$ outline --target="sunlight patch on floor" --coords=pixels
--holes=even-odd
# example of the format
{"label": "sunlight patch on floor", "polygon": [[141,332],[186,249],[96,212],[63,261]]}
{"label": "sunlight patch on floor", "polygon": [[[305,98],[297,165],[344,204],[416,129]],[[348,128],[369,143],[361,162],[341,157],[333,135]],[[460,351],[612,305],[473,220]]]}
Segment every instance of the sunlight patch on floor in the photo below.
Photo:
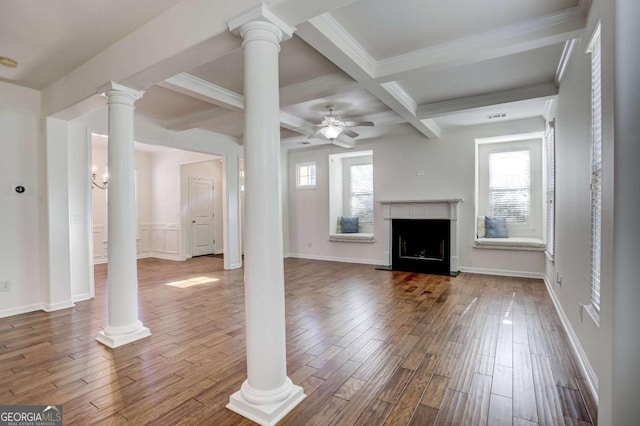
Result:
{"label": "sunlight patch on floor", "polygon": [[178,288],[187,288],[200,285],[210,284],[219,281],[219,279],[210,277],[203,276],[199,277],[192,278],[185,280],[176,281],[165,283],[166,285]]}

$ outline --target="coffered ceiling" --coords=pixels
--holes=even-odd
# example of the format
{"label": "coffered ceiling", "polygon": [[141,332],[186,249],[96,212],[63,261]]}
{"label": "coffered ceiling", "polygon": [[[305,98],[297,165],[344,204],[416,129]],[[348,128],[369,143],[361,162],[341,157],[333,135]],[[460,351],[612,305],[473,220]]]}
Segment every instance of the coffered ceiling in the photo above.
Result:
{"label": "coffered ceiling", "polygon": [[[420,0],[332,0],[322,4],[303,0],[273,0],[267,7],[297,29],[293,38],[283,42],[279,59],[282,143],[291,148],[324,142],[307,138],[331,107],[344,119],[374,121],[374,128],[354,128],[359,135],[355,140],[341,135],[338,143],[351,147],[360,140],[410,132],[434,140],[449,128],[489,122],[541,116],[549,100],[557,94],[564,64],[571,53],[572,41],[582,35],[590,0],[454,0],[435,2]],[[6,22],[0,29],[0,56],[10,56],[21,62],[17,69],[0,68],[0,79],[39,89],[63,77],[85,61],[160,14],[168,17],[179,0],[139,0],[135,2],[87,0],[8,0],[0,4],[0,13]],[[198,61],[196,66],[146,86],[146,95],[136,103],[137,112],[154,118],[176,132],[198,127],[243,142],[243,57],[239,41],[227,36],[219,41],[233,44],[210,61]]]}

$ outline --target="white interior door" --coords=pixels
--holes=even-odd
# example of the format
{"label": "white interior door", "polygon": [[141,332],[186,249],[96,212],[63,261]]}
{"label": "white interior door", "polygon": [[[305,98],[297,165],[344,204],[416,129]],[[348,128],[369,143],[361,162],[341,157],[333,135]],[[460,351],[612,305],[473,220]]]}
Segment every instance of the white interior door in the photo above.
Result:
{"label": "white interior door", "polygon": [[202,255],[213,254],[215,249],[214,230],[214,183],[213,179],[193,177],[189,177],[189,187],[191,226],[191,252],[192,256],[198,256]]}

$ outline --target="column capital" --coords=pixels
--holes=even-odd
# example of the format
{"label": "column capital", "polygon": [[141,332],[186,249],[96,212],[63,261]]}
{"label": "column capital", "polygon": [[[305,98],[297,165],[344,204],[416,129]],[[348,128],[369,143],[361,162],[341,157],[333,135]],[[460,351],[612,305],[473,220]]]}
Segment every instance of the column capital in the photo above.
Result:
{"label": "column capital", "polygon": [[139,91],[117,83],[111,80],[110,82],[98,88],[97,92],[100,94],[104,93],[107,98],[109,98],[113,95],[122,95],[130,98],[132,103],[143,96],[144,91]]}
{"label": "column capital", "polygon": [[[296,28],[287,24],[266,8],[264,4],[260,4],[228,22],[229,31],[244,38],[247,30],[254,29],[268,29],[278,36],[278,42],[283,41],[291,38]],[[249,25],[254,23],[258,25]]]}

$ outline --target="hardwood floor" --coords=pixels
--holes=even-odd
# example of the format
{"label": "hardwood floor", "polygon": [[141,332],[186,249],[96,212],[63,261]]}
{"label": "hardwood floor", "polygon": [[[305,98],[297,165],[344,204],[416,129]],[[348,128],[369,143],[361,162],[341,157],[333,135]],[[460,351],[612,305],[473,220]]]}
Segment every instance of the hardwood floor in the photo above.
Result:
{"label": "hardwood floor", "polygon": [[[374,270],[371,266],[289,259],[285,260],[288,355],[288,374],[294,383],[302,385],[308,397],[280,423],[288,425],[443,425],[587,425],[596,423],[596,407],[588,394],[558,317],[541,280],[462,274],[455,278]],[[184,263],[149,259],[139,261],[140,316],[154,335],[113,351],[95,342],[96,333],[106,324],[105,265],[96,266],[96,299],[53,313],[36,312],[0,319],[0,404],[62,404],[65,424],[146,424],[245,425],[253,423],[224,408],[230,394],[238,390],[246,375],[242,271],[223,271],[220,258],[200,257]]]}

